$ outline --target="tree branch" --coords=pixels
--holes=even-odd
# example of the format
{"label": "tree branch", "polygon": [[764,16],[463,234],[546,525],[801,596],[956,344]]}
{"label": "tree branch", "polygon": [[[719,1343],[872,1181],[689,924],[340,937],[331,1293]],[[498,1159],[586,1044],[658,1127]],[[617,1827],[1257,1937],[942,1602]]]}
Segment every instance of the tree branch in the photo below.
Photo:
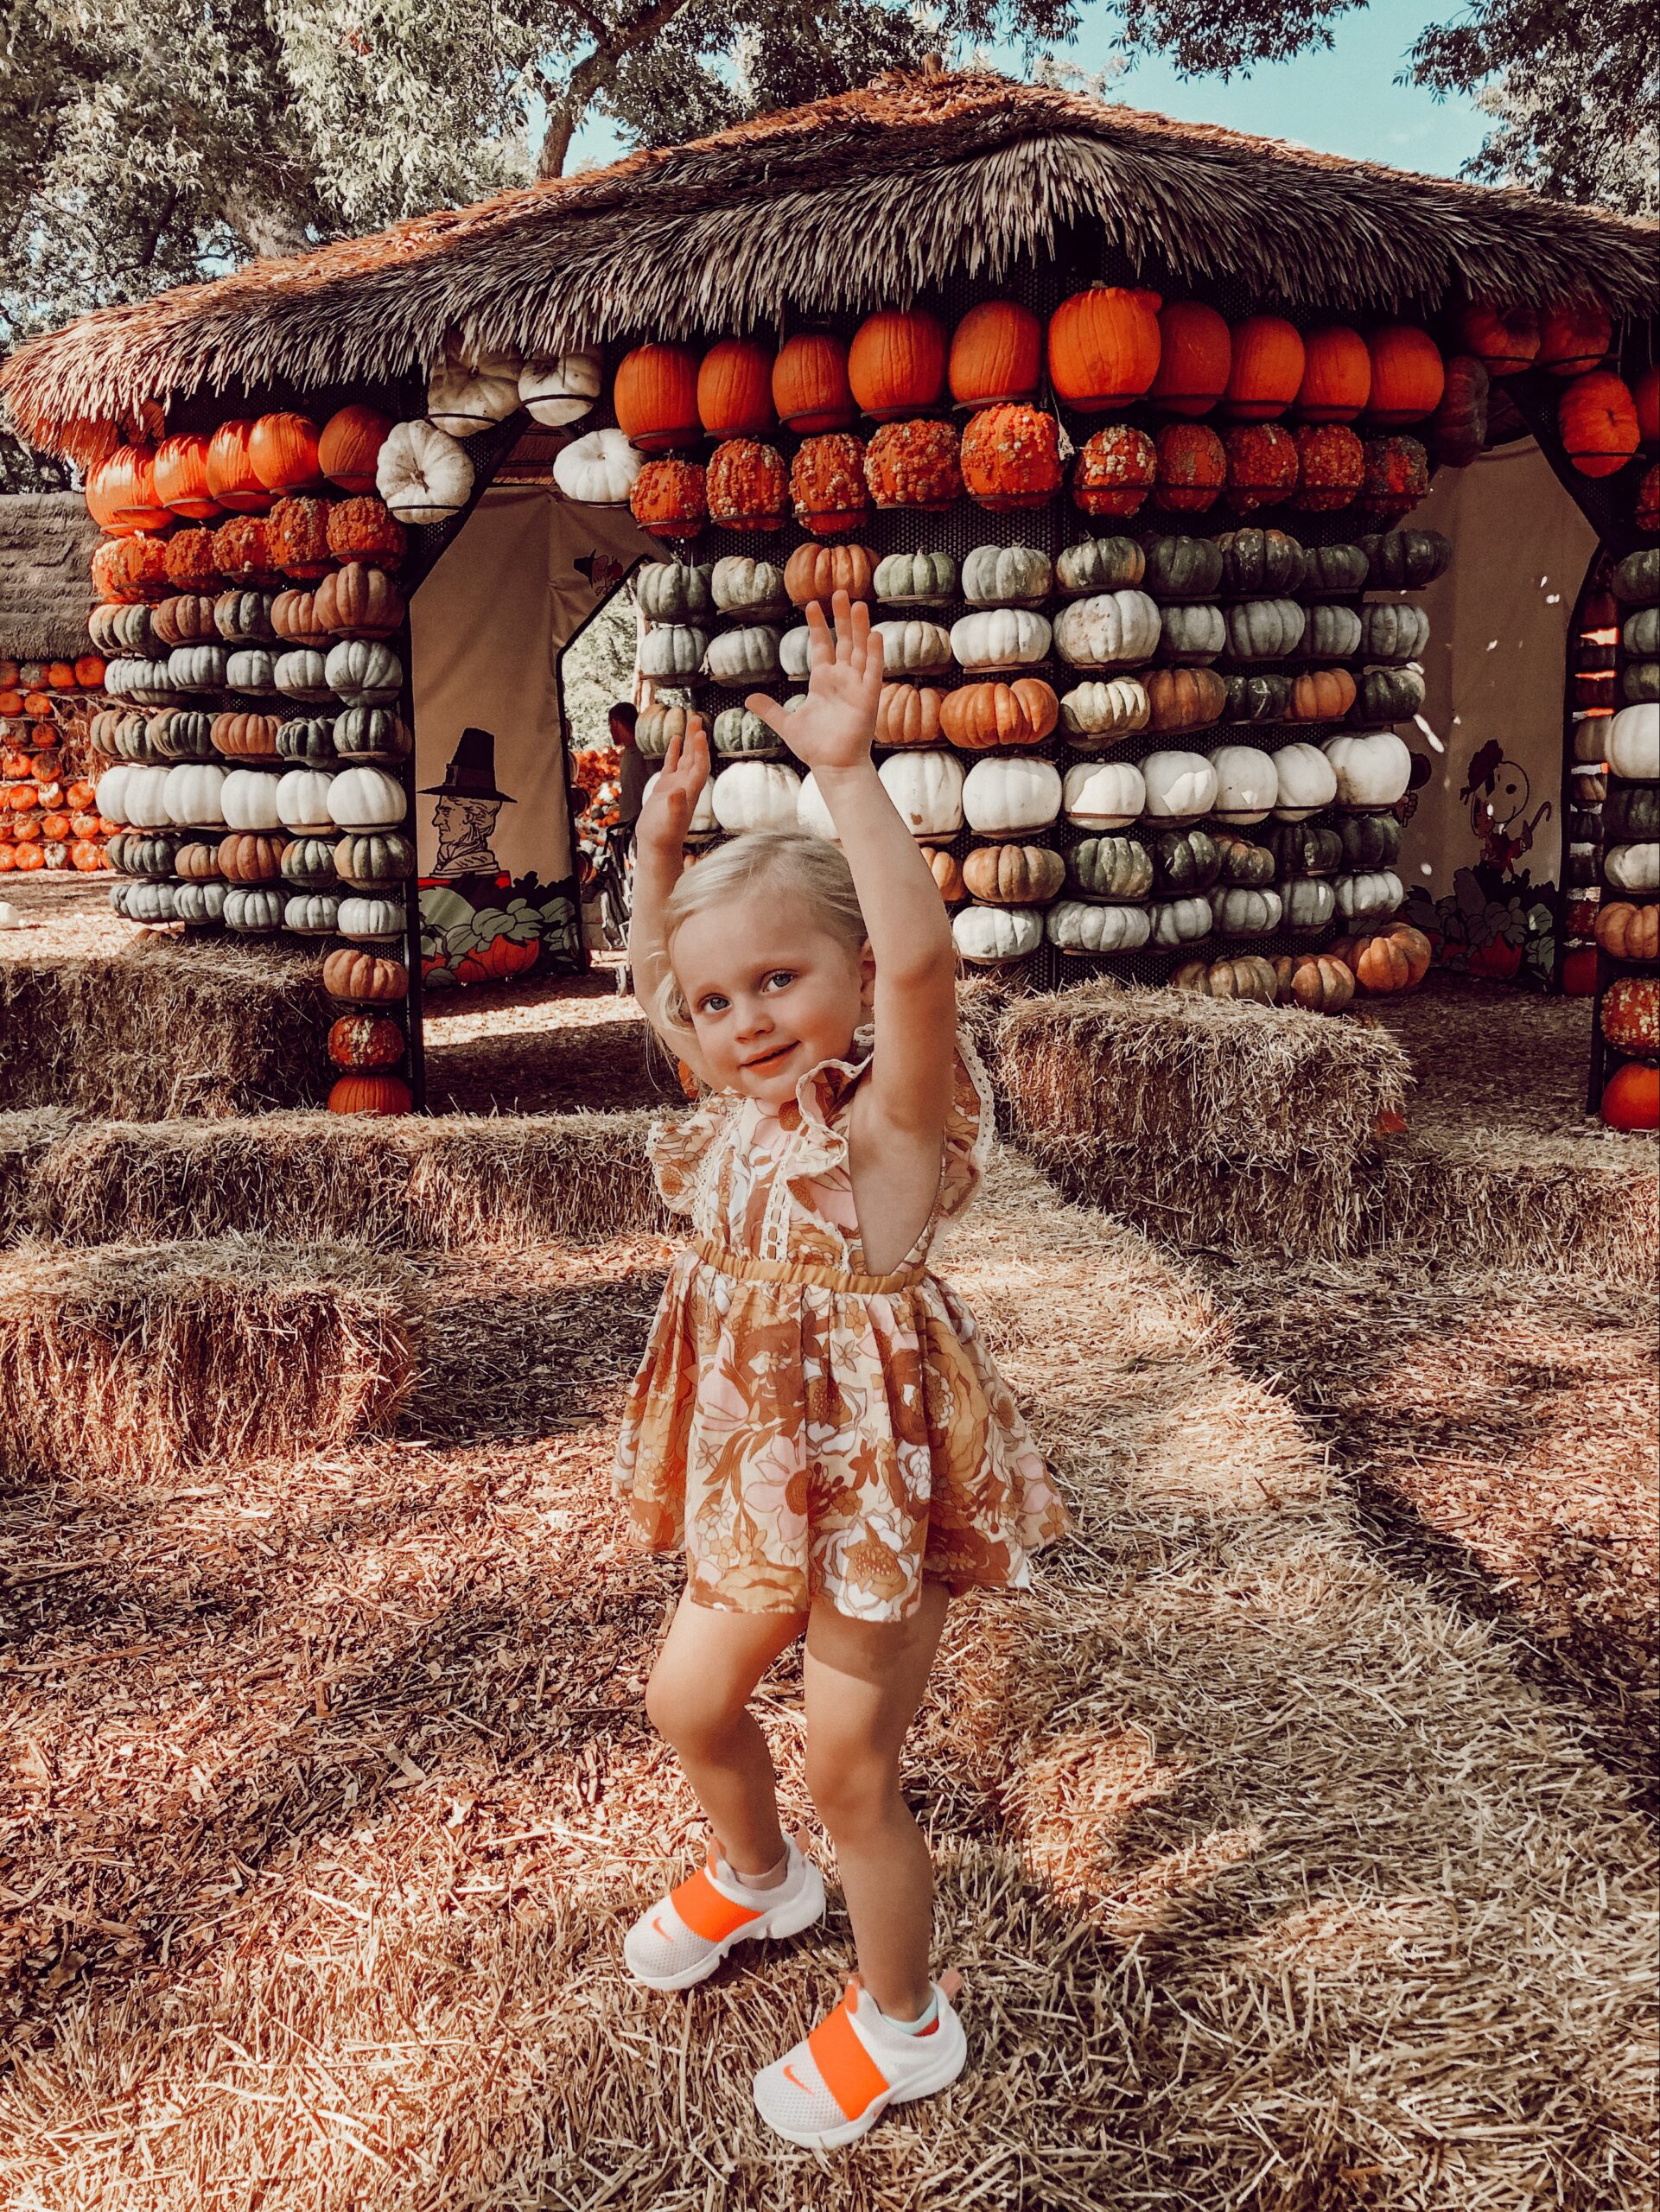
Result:
{"label": "tree branch", "polygon": [[562,175],[570,142],[593,100],[609,81],[620,60],[655,35],[687,7],[693,0],[653,0],[653,3],[606,33],[589,53],[574,67],[567,80],[564,97],[550,112],[538,160],[537,176],[544,180]]}

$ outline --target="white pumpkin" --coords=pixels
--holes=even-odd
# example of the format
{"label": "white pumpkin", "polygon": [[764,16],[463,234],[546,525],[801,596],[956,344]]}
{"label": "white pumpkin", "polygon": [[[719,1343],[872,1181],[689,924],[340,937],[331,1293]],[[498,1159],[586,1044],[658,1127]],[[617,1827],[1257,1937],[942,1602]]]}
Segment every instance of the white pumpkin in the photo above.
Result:
{"label": "white pumpkin", "polygon": [[1404,901],[1404,890],[1399,876],[1391,869],[1362,872],[1337,878],[1334,887],[1337,911],[1345,922],[1377,918],[1394,914]]}
{"label": "white pumpkin", "polygon": [[964,960],[976,965],[991,965],[1027,957],[1037,950],[1043,938],[1043,917],[1037,912],[1027,908],[994,906],[975,904],[962,908],[952,918],[951,933],[956,950]]}
{"label": "white pumpkin", "polygon": [[710,578],[711,594],[717,608],[728,613],[741,613],[751,620],[786,612],[790,605],[782,570],[776,564],[744,556],[727,556],[714,563]]}
{"label": "white pumpkin", "polygon": [[1392,730],[1337,735],[1326,741],[1322,748],[1333,770],[1337,781],[1336,803],[1342,807],[1365,810],[1390,806],[1403,797],[1409,786],[1412,757],[1403,741]]}
{"label": "white pumpkin", "polygon": [[890,677],[944,671],[951,660],[951,635],[940,625],[919,619],[883,620],[873,626],[872,635],[881,639],[884,671]]}
{"label": "white pumpkin", "polygon": [[944,838],[954,835],[964,824],[964,768],[953,754],[944,751],[919,750],[894,753],[881,765],[878,774],[894,804],[913,835],[920,838]]}
{"label": "white pumpkin", "polygon": [[1201,895],[1191,895],[1157,904],[1150,911],[1153,944],[1164,950],[1199,942],[1211,934],[1214,918],[1210,898]]}
{"label": "white pumpkin", "polygon": [[400,780],[378,767],[359,766],[331,779],[328,798],[329,817],[340,829],[367,830],[398,824],[405,818],[408,803]]}
{"label": "white pumpkin", "polygon": [[1334,919],[1336,912],[1335,893],[1332,883],[1320,879],[1299,878],[1282,887],[1285,906],[1284,920],[1289,928],[1298,931],[1322,930]]}
{"label": "white pumpkin", "polygon": [[277,804],[277,776],[241,768],[226,773],[219,796],[225,823],[231,830],[241,832],[270,832],[282,827]]}
{"label": "white pumpkin", "polygon": [[1159,657],[1161,662],[1177,664],[1207,664],[1219,657],[1227,641],[1227,627],[1221,607],[1209,602],[1170,604],[1161,607]]}
{"label": "white pumpkin", "polygon": [[1069,741],[1080,749],[1088,749],[1146,728],[1150,717],[1150,705],[1144,684],[1135,677],[1120,677],[1083,683],[1064,695],[1059,702],[1062,728]]}
{"label": "white pumpkin", "polygon": [[123,796],[126,823],[137,830],[169,827],[171,819],[166,807],[165,791],[169,769],[158,766],[134,766],[130,769]]}
{"label": "white pumpkin", "polygon": [[1161,639],[1160,607],[1149,595],[1136,589],[1123,589],[1074,601],[1061,612],[1054,625],[1053,641],[1058,653],[1071,664],[1088,668],[1139,664],[1149,661]]}
{"label": "white pumpkin", "polygon": [[952,655],[966,671],[993,670],[1034,665],[1048,655],[1052,634],[1050,622],[1042,615],[1023,607],[1007,607],[976,613],[958,619],[949,633]]}
{"label": "white pumpkin", "polygon": [[325,654],[313,648],[300,648],[282,654],[277,658],[274,668],[275,688],[285,696],[303,702],[328,702],[334,694],[327,677]]}
{"label": "white pumpkin", "polygon": [[1604,862],[1604,875],[1609,886],[1628,893],[1646,893],[1660,889],[1660,842],[1649,842],[1615,845],[1606,849]]}
{"label": "white pumpkin", "polygon": [[1140,817],[1146,804],[1146,788],[1142,769],[1128,762],[1078,762],[1066,769],[1063,791],[1063,805],[1067,820],[1079,826],[1097,830],[1124,828]]}
{"label": "white pumpkin", "polygon": [[264,646],[245,645],[231,652],[228,655],[226,666],[226,683],[232,690],[251,695],[262,695],[272,692],[277,689],[275,677],[276,656]]}
{"label": "white pumpkin", "polygon": [[403,668],[398,653],[382,641],[343,639],[331,648],[325,661],[327,686],[348,706],[366,707],[396,704],[403,686]]}
{"label": "white pumpkin", "polygon": [[705,630],[692,625],[663,624],[648,630],[639,645],[639,672],[649,677],[683,685],[699,680],[710,640]]}
{"label": "white pumpkin", "polygon": [[1147,792],[1145,811],[1149,821],[1190,821],[1209,813],[1217,797],[1218,772],[1205,755],[1183,750],[1167,750],[1150,753],[1141,764]]}
{"label": "white pumpkin", "polygon": [[1283,910],[1282,896],[1275,889],[1234,887],[1219,888],[1211,894],[1215,928],[1224,937],[1241,938],[1268,935],[1279,927]]}
{"label": "white pumpkin", "polygon": [[964,561],[961,582],[962,595],[971,606],[987,607],[1040,605],[1050,594],[1054,578],[1048,554],[1027,546],[1003,547],[987,545],[974,548]]}
{"label": "white pumpkin", "polygon": [[1146,908],[1132,905],[1109,906],[1068,899],[1056,902],[1045,914],[1045,931],[1051,942],[1062,950],[1077,953],[1107,954],[1135,950],[1148,944],[1152,925]]}
{"label": "white pumpkin", "polygon": [[[714,811],[712,794],[714,784],[707,782],[699,794],[686,833],[688,836],[712,836],[718,828]],[[654,772],[646,781],[642,796],[642,801],[649,798],[661,774],[659,771]]]}
{"label": "white pumpkin", "polygon": [[589,433],[563,448],[553,459],[554,484],[565,498],[579,504],[600,506],[626,506],[646,456],[632,446],[621,429],[609,428]]}
{"label": "white pumpkin", "polygon": [[198,644],[175,648],[168,658],[169,682],[183,692],[214,692],[226,688],[227,650],[222,645]]}
{"label": "white pumpkin", "polygon": [[775,675],[779,669],[779,632],[770,625],[754,625],[716,634],[709,641],[703,666],[710,680],[724,685],[745,686]]}
{"label": "white pumpkin", "polygon": [[576,351],[545,359],[526,362],[518,378],[518,400],[537,423],[548,427],[559,427],[573,423],[589,412],[600,396],[602,385],[602,365],[598,354]]}
{"label": "white pumpkin", "polygon": [[122,762],[105,770],[98,779],[95,790],[95,807],[99,814],[120,826],[128,826],[130,820],[125,810],[125,792],[128,781],[136,772],[133,764]]}
{"label": "white pumpkin", "polygon": [[315,769],[293,769],[277,780],[276,807],[279,820],[285,828],[298,830],[326,828],[331,824],[330,792],[334,778]]}
{"label": "white pumpkin", "polygon": [[934,606],[948,604],[956,594],[957,582],[957,563],[949,553],[925,550],[888,555],[877,563],[873,579],[876,598],[886,604],[902,606]]}
{"label": "white pumpkin", "polygon": [[804,624],[785,631],[779,640],[779,662],[784,676],[791,681],[804,682],[809,680],[811,673],[811,632]]}
{"label": "white pumpkin", "polygon": [[340,934],[357,940],[371,941],[397,939],[404,935],[406,913],[401,901],[377,894],[342,898],[337,911],[335,927]]}
{"label": "white pumpkin", "polygon": [[1064,787],[1059,771],[1049,762],[1027,755],[983,757],[970,769],[964,787],[963,811],[969,826],[982,836],[1002,837],[1042,830],[1056,821],[1063,803]]}
{"label": "white pumpkin", "polygon": [[797,827],[805,832],[821,836],[832,842],[838,842],[835,823],[813,775],[810,772],[801,782],[798,796]]}
{"label": "white pumpkin", "polygon": [[1216,778],[1216,790],[1212,810],[1219,821],[1246,825],[1264,820],[1278,798],[1278,773],[1274,759],[1257,747],[1231,743],[1213,749],[1209,756]]}
{"label": "white pumpkin", "polygon": [[474,488],[474,465],[459,442],[433,423],[421,419],[395,424],[379,449],[376,469],[377,491],[395,518],[411,525],[433,525],[447,520],[464,509]]}
{"label": "white pumpkin", "polygon": [[456,439],[468,438],[518,411],[522,362],[516,353],[482,351],[468,359],[467,350],[450,341],[442,358],[430,372],[428,387],[428,418],[439,429]]}
{"label": "white pumpkin", "polygon": [[1650,702],[1624,707],[1606,722],[1606,756],[1612,772],[1623,779],[1637,781],[1652,781],[1660,778],[1660,702]]}
{"label": "white pumpkin", "polygon": [[730,834],[758,830],[794,828],[798,825],[800,779],[792,768],[778,763],[753,760],[735,763],[716,777],[711,786],[713,813],[719,827]]}
{"label": "white pumpkin", "polygon": [[1273,810],[1276,819],[1289,821],[1303,820],[1334,803],[1338,788],[1337,772],[1326,753],[1311,742],[1300,740],[1279,747],[1272,756],[1277,781],[1277,798]]}
{"label": "white pumpkin", "polygon": [[176,765],[168,771],[164,801],[169,823],[175,827],[217,827],[224,823],[223,788],[228,772],[214,764],[193,762]]}

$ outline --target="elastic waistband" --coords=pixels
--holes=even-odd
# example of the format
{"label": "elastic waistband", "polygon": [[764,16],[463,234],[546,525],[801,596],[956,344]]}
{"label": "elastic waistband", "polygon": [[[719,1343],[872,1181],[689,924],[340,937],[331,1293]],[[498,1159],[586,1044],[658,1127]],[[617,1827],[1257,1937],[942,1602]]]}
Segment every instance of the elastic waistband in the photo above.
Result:
{"label": "elastic waistband", "polygon": [[787,1285],[811,1286],[851,1294],[869,1295],[890,1294],[915,1288],[926,1279],[927,1268],[919,1267],[880,1274],[865,1274],[810,1262],[778,1262],[755,1257],[707,1239],[694,1239],[688,1247],[701,1260],[735,1278]]}

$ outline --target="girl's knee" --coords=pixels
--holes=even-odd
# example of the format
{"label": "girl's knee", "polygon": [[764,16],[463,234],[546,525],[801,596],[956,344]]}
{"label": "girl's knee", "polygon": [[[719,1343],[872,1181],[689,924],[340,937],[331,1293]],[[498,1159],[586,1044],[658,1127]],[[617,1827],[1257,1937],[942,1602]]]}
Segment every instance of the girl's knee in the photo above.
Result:
{"label": "girl's knee", "polygon": [[805,1755],[805,1780],[815,1808],[832,1838],[850,1836],[887,1818],[899,1795],[897,1763],[878,1753],[856,1749],[845,1744],[816,1746],[810,1738]]}
{"label": "girl's knee", "polygon": [[711,1688],[708,1677],[688,1669],[659,1662],[648,1681],[645,1700],[647,1716],[658,1733],[677,1750],[693,1751],[723,1737],[744,1707],[741,1703],[735,1709],[730,1701]]}

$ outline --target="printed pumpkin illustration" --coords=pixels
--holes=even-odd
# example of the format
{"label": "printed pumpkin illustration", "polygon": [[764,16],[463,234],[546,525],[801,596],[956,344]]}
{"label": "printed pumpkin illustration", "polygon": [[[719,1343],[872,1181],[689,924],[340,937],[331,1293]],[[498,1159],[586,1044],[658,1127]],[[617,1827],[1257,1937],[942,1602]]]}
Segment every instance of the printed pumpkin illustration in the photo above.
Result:
{"label": "printed pumpkin illustration", "polygon": [[525,896],[512,897],[503,905],[476,907],[455,889],[437,885],[423,889],[421,895],[423,975],[428,987],[440,988],[506,981],[526,973],[535,966],[545,943],[551,954],[569,952],[575,941],[576,917],[569,899],[557,896],[538,906]]}

